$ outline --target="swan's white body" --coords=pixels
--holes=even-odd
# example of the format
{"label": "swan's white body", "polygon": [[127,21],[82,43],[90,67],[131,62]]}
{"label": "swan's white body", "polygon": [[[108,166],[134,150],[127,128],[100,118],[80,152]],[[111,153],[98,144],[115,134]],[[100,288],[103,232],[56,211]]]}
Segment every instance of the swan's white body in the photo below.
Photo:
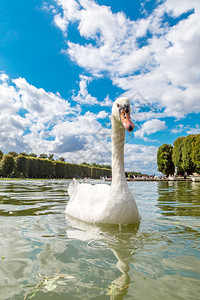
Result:
{"label": "swan's white body", "polygon": [[69,202],[66,207],[66,213],[71,216],[79,219],[85,222],[94,223],[123,224],[127,224],[138,223],[141,219],[134,199],[129,189],[125,178],[124,165],[124,151],[125,129],[128,126],[122,123],[119,117],[119,106],[122,108],[130,105],[128,98],[119,98],[114,102],[112,112],[112,185],[102,184],[91,185],[87,183],[78,184],[78,181],[74,180],[70,183],[68,190],[70,198]]}

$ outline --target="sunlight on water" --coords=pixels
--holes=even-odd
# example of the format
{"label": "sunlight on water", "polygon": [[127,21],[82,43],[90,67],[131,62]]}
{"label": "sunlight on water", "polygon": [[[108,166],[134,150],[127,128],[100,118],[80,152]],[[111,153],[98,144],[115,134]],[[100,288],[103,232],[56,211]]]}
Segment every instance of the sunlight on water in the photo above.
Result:
{"label": "sunlight on water", "polygon": [[200,245],[199,241],[200,233],[199,221],[200,217],[200,183],[184,182],[132,182],[128,183],[138,205],[142,220],[139,225],[124,226],[110,225],[98,226],[81,222],[65,216],[64,211],[68,199],[67,188],[70,181],[64,180],[51,180],[43,181],[37,180],[5,181],[1,180],[0,185],[0,222],[1,226],[0,239],[0,300],[12,299],[16,300],[27,299],[84,299],[143,299],[200,299],[199,281],[200,277]]}

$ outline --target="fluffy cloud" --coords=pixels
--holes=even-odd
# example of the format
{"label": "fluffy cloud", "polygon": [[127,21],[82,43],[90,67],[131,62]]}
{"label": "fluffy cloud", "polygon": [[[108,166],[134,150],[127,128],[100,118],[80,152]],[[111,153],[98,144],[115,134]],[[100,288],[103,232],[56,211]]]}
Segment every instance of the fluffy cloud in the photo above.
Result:
{"label": "fluffy cloud", "polygon": [[54,22],[58,28],[59,28],[64,32],[66,32],[68,25],[68,21],[64,18],[62,18],[61,14],[56,14],[54,17]]}
{"label": "fluffy cloud", "polygon": [[[0,115],[1,128],[0,145],[1,149],[6,152],[13,150],[21,152],[26,151],[30,152],[35,150],[38,154],[44,151],[49,151],[52,138],[55,139],[56,137],[52,135],[51,131],[55,124],[55,123],[64,121],[66,117],[71,118],[81,111],[76,105],[73,109],[67,100],[62,99],[60,95],[47,92],[43,88],[38,89],[32,85],[30,85],[24,78],[18,78],[11,81],[7,75],[3,73],[0,76],[0,106],[1,110]],[[74,140],[73,144],[76,149],[77,146]]]}
{"label": "fluffy cloud", "polygon": [[0,74],[0,120],[1,126],[0,133],[0,143],[1,149],[5,149],[5,145],[11,149],[16,148],[25,147],[25,143],[22,136],[25,130],[30,124],[29,120],[25,119],[16,113],[22,108],[22,103],[19,95],[15,88],[8,83],[9,77],[5,74]]}
{"label": "fluffy cloud", "polygon": [[[49,7],[50,11],[54,14],[54,23],[62,31],[67,42],[67,49],[62,51],[74,62],[85,70],[87,75],[80,75],[79,91],[73,95],[72,100],[78,104],[74,107],[65,99],[60,96],[35,87],[22,78],[17,78],[11,82],[6,74],[0,74],[0,116],[1,126],[0,147],[4,150],[27,151],[39,153],[44,152],[52,152],[58,155],[62,155],[69,161],[80,162],[85,161],[89,162],[110,163],[110,130],[102,125],[102,120],[108,116],[104,111],[95,114],[91,113],[82,113],[79,104],[111,106],[112,102],[108,96],[100,104],[95,96],[90,95],[87,88],[94,78],[100,78],[105,75],[109,77],[114,85],[124,90],[124,94],[134,101],[133,108],[134,120],[145,123],[134,133],[136,137],[146,139],[149,135],[166,128],[165,122],[158,119],[173,116],[178,119],[192,112],[196,113],[200,112],[200,103],[199,99],[200,91],[200,61],[199,57],[200,39],[199,29],[200,23],[200,2],[196,0],[175,1],[167,0],[160,2],[151,14],[145,13],[142,19],[129,20],[123,12],[115,13],[107,6],[98,4],[92,0],[55,0],[56,5]],[[156,172],[156,147],[127,144],[126,149],[126,165],[129,169]],[[82,39],[80,43],[68,39],[67,33],[70,23],[74,23]],[[189,133],[199,133],[199,127],[191,128],[178,126],[171,131],[175,133],[183,131]],[[167,15],[171,18],[173,25],[171,25]],[[188,14],[181,17],[184,12]]]}
{"label": "fluffy cloud", "polygon": [[87,104],[91,105],[98,104],[98,102],[96,98],[91,96],[88,92],[87,87],[88,83],[92,81],[92,79],[93,78],[81,75],[80,76],[79,91],[77,95],[73,95],[72,99],[77,102],[81,104]]}
{"label": "fluffy cloud", "polygon": [[185,1],[180,0],[176,0],[176,2],[172,0],[167,0],[164,5],[168,13],[173,15],[174,17],[178,17],[184,13],[188,12],[189,10],[193,10],[195,7],[195,10],[199,11],[200,7],[200,3],[199,0],[183,0]]}
{"label": "fluffy cloud", "polygon": [[42,119],[44,123],[46,119],[48,120],[57,117],[63,117],[67,115],[75,113],[75,110],[71,108],[69,102],[62,99],[58,93],[54,94],[50,92],[46,92],[44,89],[40,88],[39,89],[30,84],[23,78],[19,78],[12,81],[16,85],[16,90],[20,99],[23,109],[27,110],[28,118],[33,121]]}
{"label": "fluffy cloud", "polygon": [[173,128],[172,129],[172,133],[181,133],[181,132],[185,134],[185,133],[188,134],[199,134],[200,132],[200,128],[199,124],[196,124],[195,127],[191,127],[190,125],[186,125],[186,126],[182,124],[179,124]]}
{"label": "fluffy cloud", "polygon": [[187,134],[199,134],[200,132],[200,127],[197,123],[196,126],[194,128],[190,128],[187,130]]}
{"label": "fluffy cloud", "polygon": [[[6,153],[9,151],[24,152],[35,152],[36,154],[45,153],[54,153],[56,157],[64,156],[67,161],[78,163],[85,161],[90,163],[94,162],[102,164],[111,164],[111,143],[110,141],[111,131],[110,127],[102,126],[102,121],[107,119],[108,113],[104,111],[100,111],[97,113],[87,112],[82,115],[78,106],[72,107],[67,100],[62,99],[60,95],[47,92],[43,89],[38,89],[29,83],[24,79],[20,78],[10,81],[9,77],[5,74],[1,74],[0,91],[0,105],[1,109],[0,118],[1,123],[0,148]],[[156,153],[156,147],[126,144],[125,154],[126,168],[130,170],[147,171],[156,173],[156,164],[154,160]]]}
{"label": "fluffy cloud", "polygon": [[[102,157],[99,153],[101,151],[102,154],[103,149],[100,150],[101,147],[106,148],[105,144],[107,143],[107,137],[110,136],[110,129],[104,128],[97,120],[107,117],[107,113],[103,112],[96,114],[88,112],[83,115],[79,115],[70,121],[61,122],[55,125],[52,131],[52,135],[57,137],[51,144],[52,149],[53,153],[58,151],[66,157],[71,160],[79,162],[87,161],[92,162],[101,161]],[[73,154],[73,158],[65,153],[71,151],[66,151],[63,146],[63,141],[68,141],[68,139],[74,139],[76,149],[73,150],[78,152]],[[60,152],[62,148],[63,152]]]}
{"label": "fluffy cloud", "polygon": [[[1,110],[0,115],[1,126],[0,145],[0,149],[6,153],[9,151],[24,152],[35,152],[36,154],[45,153],[53,153],[57,156],[63,155],[69,161],[80,162],[85,161],[96,162],[98,157],[99,163],[103,162],[110,163],[110,152],[105,153],[107,148],[111,146],[107,146],[107,142],[110,136],[110,129],[103,127],[101,123],[109,114],[103,110],[96,114],[89,112],[81,115],[81,111],[79,106],[72,107],[70,103],[59,95],[48,92],[41,88],[39,89],[29,83],[23,78],[18,78],[11,81],[5,73],[0,74],[0,106]],[[87,80],[87,78],[82,78],[82,80]]]}
{"label": "fluffy cloud", "polygon": [[176,133],[174,134],[181,132],[183,132],[184,128],[184,125],[182,124],[177,125],[176,127],[172,128],[172,133]]}
{"label": "fluffy cloud", "polygon": [[135,132],[135,137],[143,138],[145,134],[146,135],[149,135],[156,132],[161,131],[165,129],[166,129],[165,121],[157,120],[159,119],[151,119],[153,120],[149,120],[144,123],[143,124],[141,128]]}
{"label": "fluffy cloud", "polygon": [[[199,100],[200,88],[199,78],[200,74],[200,61],[199,57],[200,39],[200,34],[198,29],[200,26],[200,5],[198,0],[193,0],[177,1],[167,0],[158,5],[151,14],[140,19],[133,21],[129,19],[121,12],[117,13],[113,13],[110,7],[99,5],[91,0],[72,1],[56,0],[57,4],[62,8],[63,14],[62,18],[68,22],[76,22],[78,25],[77,29],[84,40],[81,44],[68,40],[68,49],[64,51],[74,61],[94,76],[99,76],[106,72],[110,77],[113,83],[124,90],[126,95],[131,98],[137,91],[151,103],[159,103],[166,116],[173,116],[177,118],[184,117],[186,114],[194,112],[196,113],[200,112],[200,102]],[[167,15],[175,20],[173,27],[166,18]],[[182,14],[188,12],[188,16],[182,19],[178,19]],[[66,33],[66,28],[60,25],[60,29]]]}
{"label": "fluffy cloud", "polygon": [[105,100],[99,103],[101,106],[112,106],[113,105],[113,101],[109,98],[109,95],[107,95],[105,99],[103,99]]}
{"label": "fluffy cloud", "polygon": [[138,171],[144,173],[146,173],[148,169],[149,174],[153,174],[158,173],[157,168],[157,162],[156,164],[157,158],[157,152],[158,148],[154,146],[137,145],[131,144],[126,144],[125,147],[125,164],[126,170]]}

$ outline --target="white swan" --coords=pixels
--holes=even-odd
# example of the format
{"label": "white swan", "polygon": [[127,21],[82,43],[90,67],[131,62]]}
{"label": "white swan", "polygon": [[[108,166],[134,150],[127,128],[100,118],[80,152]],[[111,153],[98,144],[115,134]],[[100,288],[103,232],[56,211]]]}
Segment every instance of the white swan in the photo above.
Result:
{"label": "white swan", "polygon": [[112,182],[111,186],[106,184],[100,184],[92,185],[85,183],[80,184],[78,181],[74,180],[69,184],[68,192],[70,199],[66,207],[65,212],[69,215],[85,222],[92,223],[124,224],[129,224],[138,223],[141,219],[134,199],[129,189],[125,178],[124,163],[124,152],[125,130],[126,129],[130,132],[134,129],[134,125],[130,117],[130,104],[129,99],[123,97],[118,99],[113,103],[112,114]]}

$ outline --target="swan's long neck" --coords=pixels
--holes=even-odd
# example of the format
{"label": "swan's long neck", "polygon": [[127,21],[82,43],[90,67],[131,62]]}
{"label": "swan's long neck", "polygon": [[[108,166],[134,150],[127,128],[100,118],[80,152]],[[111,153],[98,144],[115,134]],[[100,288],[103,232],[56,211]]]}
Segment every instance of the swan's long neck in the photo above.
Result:
{"label": "swan's long neck", "polygon": [[124,148],[125,134],[125,130],[119,122],[112,116],[112,185],[117,184],[119,184],[119,182],[125,181],[124,161]]}

